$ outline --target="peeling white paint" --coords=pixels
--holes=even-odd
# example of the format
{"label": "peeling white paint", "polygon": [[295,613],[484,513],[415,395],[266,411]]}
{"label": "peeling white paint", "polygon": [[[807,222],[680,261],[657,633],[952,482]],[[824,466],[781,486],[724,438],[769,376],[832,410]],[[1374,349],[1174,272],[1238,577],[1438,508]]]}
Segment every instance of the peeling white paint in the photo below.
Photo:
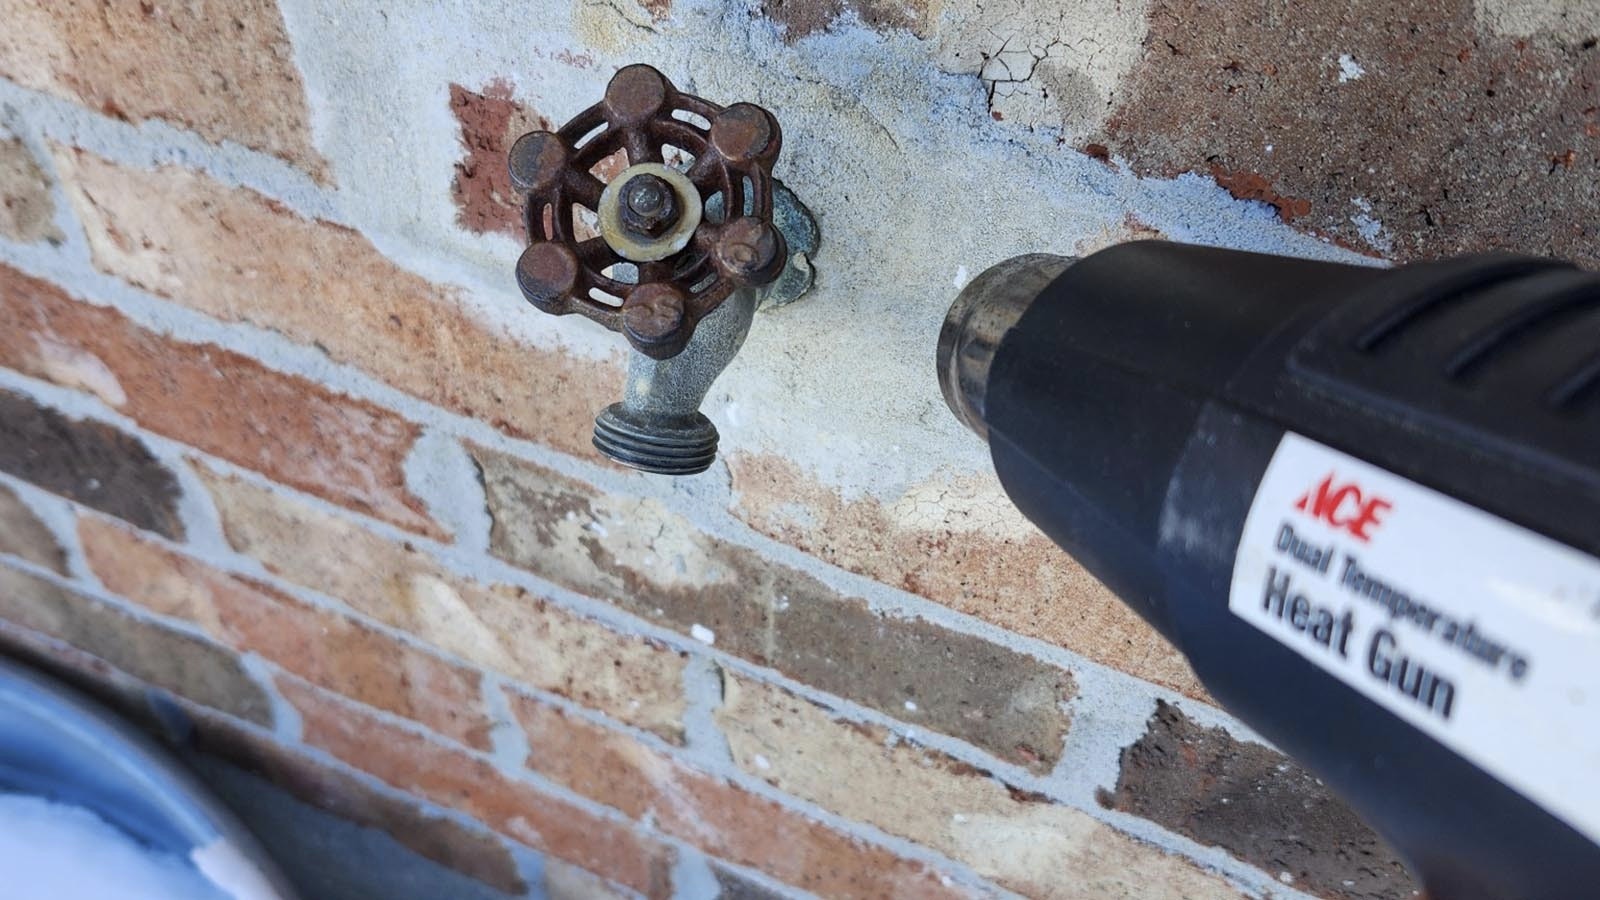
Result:
{"label": "peeling white paint", "polygon": [[1339,71],[1338,80],[1341,84],[1359,79],[1365,75],[1365,69],[1355,60],[1353,56],[1347,53],[1339,55],[1338,60]]}
{"label": "peeling white paint", "polygon": [[475,466],[458,440],[435,429],[427,429],[412,446],[404,461],[405,480],[412,491],[422,499],[430,515],[450,532],[458,543],[478,549],[487,549],[492,524]]}
{"label": "peeling white paint", "polygon": [[1352,203],[1359,210],[1349,218],[1367,245],[1386,254],[1392,250],[1392,239],[1386,232],[1381,222],[1371,215],[1373,208],[1370,202],[1364,198],[1353,198]]}

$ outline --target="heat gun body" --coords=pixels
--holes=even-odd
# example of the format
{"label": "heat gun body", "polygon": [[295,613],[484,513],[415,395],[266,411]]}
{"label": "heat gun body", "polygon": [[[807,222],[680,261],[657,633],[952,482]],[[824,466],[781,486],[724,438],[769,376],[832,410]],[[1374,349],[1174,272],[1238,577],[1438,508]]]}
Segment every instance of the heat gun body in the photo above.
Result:
{"label": "heat gun body", "polygon": [[1496,254],[1385,270],[1143,241],[1079,259],[1028,257],[992,269],[962,293],[941,336],[940,377],[955,413],[987,438],[1000,480],[1020,509],[1178,647],[1217,701],[1325,779],[1395,846],[1436,898],[1577,897],[1600,893],[1600,275],[1552,261]]}

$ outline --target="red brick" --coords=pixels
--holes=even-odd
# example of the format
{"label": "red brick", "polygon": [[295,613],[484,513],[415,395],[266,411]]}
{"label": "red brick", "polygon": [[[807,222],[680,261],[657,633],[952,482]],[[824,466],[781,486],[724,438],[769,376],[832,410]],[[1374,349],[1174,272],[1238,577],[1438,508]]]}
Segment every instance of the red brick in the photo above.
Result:
{"label": "red brick", "polygon": [[311,606],[259,582],[224,572],[97,517],[81,516],[77,530],[91,568],[107,588],[159,614],[192,621],[221,642],[240,651],[256,653],[308,681],[368,705],[408,718],[455,740],[487,750],[492,723],[481,705],[481,676],[415,648],[353,618]]}
{"label": "red brick", "polygon": [[[433,284],[387,260],[363,235],[338,225],[304,218],[250,190],[227,187],[202,175],[170,166],[151,171],[124,167],[79,151],[63,150],[56,155],[62,181],[85,228],[95,265],[147,290],[224,320],[249,322],[324,351],[332,360],[357,367],[404,391],[512,434],[537,440],[580,455],[589,455],[594,413],[621,395],[620,356],[602,362],[526,343],[483,321],[456,289]],[[517,302],[517,313],[537,316]]]}
{"label": "red brick", "polygon": [[[1427,259],[1463,252],[1507,250],[1572,258],[1591,267],[1600,261],[1600,104],[1595,103],[1600,73],[1595,4],[1492,0],[1278,5],[1252,7],[1261,14],[1214,16],[1215,5],[1198,0],[1151,0],[1142,56],[1116,89],[1103,131],[1091,135],[1140,174],[1210,173],[1233,195],[1269,203],[1292,225],[1363,251],[1402,260]],[[1351,79],[1340,59],[1352,60],[1365,73]]]}
{"label": "red brick", "polygon": [[104,114],[131,121],[161,119],[193,130],[212,142],[230,141],[283,158],[326,180],[328,167],[313,147],[303,83],[275,0],[191,0],[180,4],[123,0],[0,0],[0,73],[22,85],[74,100]]}
{"label": "red brick", "polygon": [[136,326],[118,312],[74,300],[56,286],[0,264],[0,307],[8,325],[0,334],[0,362],[31,375],[90,392],[150,430],[191,445],[295,487],[420,533],[443,536],[405,485],[404,460],[420,431],[419,426],[371,403],[334,392],[298,377],[270,370],[250,358],[211,345],[180,342]]}
{"label": "red brick", "polygon": [[1284,222],[1291,223],[1311,212],[1311,203],[1304,199],[1283,196],[1274,189],[1268,179],[1257,173],[1228,171],[1217,165],[1212,165],[1210,172],[1217,184],[1237,199],[1257,201],[1272,206]]}
{"label": "red brick", "polygon": [[621,823],[606,819],[524,782],[507,778],[485,759],[384,722],[339,699],[294,679],[280,678],[279,690],[301,714],[305,741],[399,789],[465,813],[526,844],[655,898],[670,895],[670,871],[675,853],[668,846]]}
{"label": "red brick", "polygon": [[947,885],[941,875],[922,864],[837,831],[781,804],[674,760],[622,734],[584,722],[530,698],[518,697],[513,702],[530,740],[530,767],[560,784],[639,819],[643,819],[717,857],[760,870],[777,879],[823,896],[847,898],[934,898],[970,896],[963,889]]}

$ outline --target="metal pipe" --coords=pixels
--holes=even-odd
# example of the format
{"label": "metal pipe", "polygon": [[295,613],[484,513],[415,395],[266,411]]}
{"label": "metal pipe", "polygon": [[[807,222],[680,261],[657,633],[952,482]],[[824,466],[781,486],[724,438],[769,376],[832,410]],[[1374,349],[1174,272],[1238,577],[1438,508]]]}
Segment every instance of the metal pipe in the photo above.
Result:
{"label": "metal pipe", "polygon": [[715,459],[719,437],[716,427],[699,409],[714,382],[741,348],[766,288],[740,288],[700,323],[682,353],[659,361],[640,353],[631,353],[623,401],[608,406],[596,419],[592,443],[599,451],[619,463],[648,472],[673,475],[689,475],[705,471]]}

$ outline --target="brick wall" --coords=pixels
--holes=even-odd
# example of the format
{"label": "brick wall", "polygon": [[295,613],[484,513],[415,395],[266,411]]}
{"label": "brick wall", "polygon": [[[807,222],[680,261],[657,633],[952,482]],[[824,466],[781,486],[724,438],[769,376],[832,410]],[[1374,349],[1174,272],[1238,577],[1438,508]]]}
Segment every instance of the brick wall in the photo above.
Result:
{"label": "brick wall", "polygon": [[[1595,259],[1597,18],[1577,4],[1353,5],[1345,18],[1269,3],[1227,22],[1191,3],[1098,0],[509,3],[164,2],[0,0],[0,647],[72,679],[130,713],[512,897],[1410,897],[1413,886],[1386,847],[1316,781],[1213,707],[1180,656],[1007,506],[977,444],[943,410],[930,369],[933,336],[955,285],[999,259],[1025,251],[1083,252],[1131,236],[1162,236],[1357,261],[1502,246]],[[749,343],[707,404],[724,433],[724,460],[704,476],[673,482],[606,467],[587,448],[592,413],[620,395],[623,359],[615,335],[534,314],[511,285],[517,213],[502,159],[512,136],[592,103],[615,68],[640,59],[715,100],[755,99],[778,112],[787,136],[779,173],[819,214],[819,288],[800,304],[759,315]]]}

